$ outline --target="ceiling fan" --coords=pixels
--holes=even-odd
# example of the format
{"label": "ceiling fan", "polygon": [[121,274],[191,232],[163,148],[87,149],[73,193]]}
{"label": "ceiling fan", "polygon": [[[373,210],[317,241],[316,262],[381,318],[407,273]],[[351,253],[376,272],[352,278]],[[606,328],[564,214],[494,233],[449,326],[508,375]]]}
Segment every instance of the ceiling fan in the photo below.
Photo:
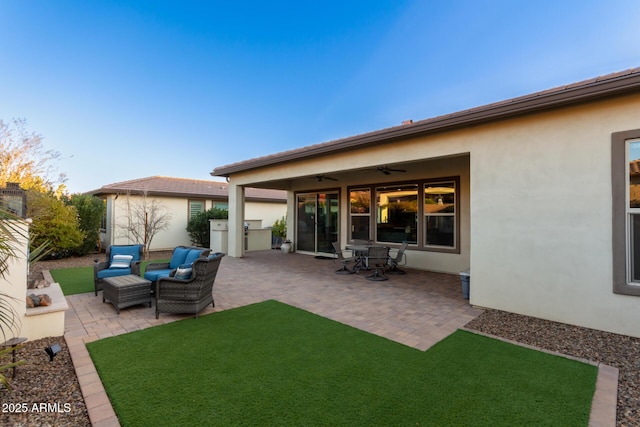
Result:
{"label": "ceiling fan", "polygon": [[390,168],[386,166],[381,166],[377,168],[378,171],[386,175],[390,175],[393,172],[407,172],[406,170],[402,169],[398,169]]}
{"label": "ceiling fan", "polygon": [[317,182],[321,182],[325,180],[335,181],[339,181],[335,178],[324,175],[317,175],[316,178],[319,181]]}

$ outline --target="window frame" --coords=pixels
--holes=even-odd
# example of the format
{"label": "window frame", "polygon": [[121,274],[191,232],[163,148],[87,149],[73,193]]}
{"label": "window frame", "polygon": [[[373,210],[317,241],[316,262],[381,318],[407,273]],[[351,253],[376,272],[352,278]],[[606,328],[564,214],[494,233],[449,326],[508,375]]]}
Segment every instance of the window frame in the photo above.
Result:
{"label": "window frame", "polygon": [[[353,238],[354,228],[353,217],[368,218],[368,235],[366,239],[368,241],[371,237],[371,220],[373,207],[372,206],[372,187],[368,186],[358,186],[356,187],[352,187],[347,190],[348,198],[349,198],[348,203],[348,238],[349,241],[353,241],[356,239]],[[365,213],[352,212],[351,193],[354,191],[361,191],[368,192],[369,200],[369,204],[367,212]]]}
{"label": "window frame", "polygon": [[[423,230],[424,246],[430,248],[442,248],[449,249],[456,248],[459,244],[457,237],[459,233],[459,224],[455,223],[459,216],[458,209],[459,204],[458,195],[458,188],[459,184],[455,180],[450,179],[446,180],[434,181],[430,180],[422,184],[423,195],[422,193],[423,207],[424,211],[422,216],[423,226]],[[426,240],[427,236],[426,224],[428,216],[435,217],[452,217],[454,225],[453,230],[453,246],[444,245],[428,244]],[[453,184],[453,213],[448,212],[444,213],[439,212],[427,213],[425,200],[426,196],[426,190],[428,186],[442,187],[442,185]]]}
{"label": "window frame", "polygon": [[187,214],[189,222],[194,216],[194,214],[192,214],[192,204],[195,203],[200,203],[202,206],[202,211],[195,213],[198,214],[206,211],[206,200],[202,199],[188,199]]}
{"label": "window frame", "polygon": [[[417,243],[408,245],[411,250],[433,252],[457,254],[461,254],[461,226],[462,200],[461,195],[460,176],[445,176],[431,178],[392,182],[373,183],[364,185],[356,185],[347,187],[347,195],[353,190],[369,190],[371,205],[368,213],[369,218],[370,237],[374,242],[388,244],[393,247],[399,246],[399,244],[387,242],[382,242],[378,240],[376,231],[377,227],[377,221],[376,217],[378,208],[377,205],[377,188],[418,184],[418,188],[417,227]],[[454,209],[454,246],[426,245],[425,225],[424,190],[427,185],[431,185],[444,182],[453,182],[455,189],[454,198],[455,202]],[[351,239],[352,220],[351,208],[350,203],[347,207],[348,211],[348,238]]]}
{"label": "window frame", "polygon": [[629,206],[629,180],[628,143],[633,140],[640,140],[640,129],[612,133],[611,142],[612,210],[612,246],[613,292],[617,294],[636,296],[640,296],[640,282],[630,282],[630,220],[631,210]]}

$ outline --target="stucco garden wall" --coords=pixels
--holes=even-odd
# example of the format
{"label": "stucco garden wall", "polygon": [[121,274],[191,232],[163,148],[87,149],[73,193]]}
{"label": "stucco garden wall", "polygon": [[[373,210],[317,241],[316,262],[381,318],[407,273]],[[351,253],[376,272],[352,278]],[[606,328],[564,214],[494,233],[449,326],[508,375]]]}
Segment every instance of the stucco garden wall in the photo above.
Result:
{"label": "stucco garden wall", "polygon": [[262,220],[262,227],[265,228],[272,227],[276,220],[280,219],[286,214],[287,210],[286,204],[282,203],[254,202],[247,202],[245,208],[245,220]]}
{"label": "stucco garden wall", "polygon": [[[26,295],[28,268],[26,256],[26,251],[28,248],[28,242],[26,234],[28,233],[27,225],[14,221],[12,222],[22,230],[23,236],[17,235],[15,242],[10,242],[17,256],[9,258],[7,263],[8,267],[4,277],[0,277],[0,288],[2,292],[10,297],[7,301],[14,309],[20,326],[18,329],[20,332],[26,309]],[[5,331],[8,340],[12,335],[10,331]],[[5,342],[0,335],[0,343]]]}
{"label": "stucco garden wall", "polygon": [[[27,223],[13,221],[15,225],[22,231],[14,236],[17,240],[11,243],[17,256],[8,259],[8,268],[5,274],[4,278],[0,277],[0,290],[10,297],[6,301],[14,310],[16,316],[15,329],[9,330],[5,329],[6,339],[13,337],[26,337],[29,341],[51,336],[60,336],[64,334],[64,312],[69,307],[58,283],[51,283],[49,287],[38,289],[27,290],[28,268],[27,256],[28,252],[28,227]],[[26,298],[27,292],[38,295],[45,294],[49,295],[52,300],[51,306],[30,308],[26,308]],[[4,338],[0,334],[0,343],[4,342]]]}

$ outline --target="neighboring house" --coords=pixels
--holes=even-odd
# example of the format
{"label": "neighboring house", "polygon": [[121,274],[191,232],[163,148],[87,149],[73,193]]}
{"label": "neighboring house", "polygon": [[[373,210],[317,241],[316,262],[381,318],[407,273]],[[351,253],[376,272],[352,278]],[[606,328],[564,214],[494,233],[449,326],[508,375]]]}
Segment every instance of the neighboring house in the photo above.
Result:
{"label": "neighboring house", "polygon": [[[155,176],[106,185],[100,188],[87,193],[102,198],[105,202],[106,210],[101,233],[101,244],[103,248],[111,244],[124,244],[139,243],[125,231],[125,226],[131,216],[129,212],[137,207],[142,206],[146,199],[147,206],[154,202],[161,207],[162,212],[169,214],[171,218],[169,228],[159,232],[153,238],[150,250],[163,250],[172,249],[179,245],[189,245],[191,242],[186,228],[189,220],[193,215],[214,207],[228,210],[228,183],[212,181]],[[262,220],[262,228],[271,227],[277,219],[282,218],[286,213],[286,192],[279,190],[249,188],[246,192],[245,220]]]}
{"label": "neighboring house", "polygon": [[356,238],[367,238],[394,246],[409,240],[408,263],[410,267],[457,274],[471,268],[471,304],[640,337],[640,225],[640,206],[635,198],[636,160],[640,160],[640,72],[638,68],[451,114],[415,122],[408,121],[399,126],[214,168],[212,175],[230,178],[229,256],[242,256],[242,204],[249,194],[248,186],[288,190],[287,230],[297,252],[319,254],[330,251],[330,241],[338,240],[343,245]]}

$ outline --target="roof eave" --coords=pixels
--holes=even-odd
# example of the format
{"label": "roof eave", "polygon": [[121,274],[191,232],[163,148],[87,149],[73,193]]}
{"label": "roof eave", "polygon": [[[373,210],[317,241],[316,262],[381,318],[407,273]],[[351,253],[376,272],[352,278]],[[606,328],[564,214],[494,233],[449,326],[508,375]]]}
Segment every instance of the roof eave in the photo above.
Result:
{"label": "roof eave", "polygon": [[262,167],[354,149],[364,145],[381,144],[404,138],[424,135],[508,118],[591,101],[598,99],[630,94],[640,91],[640,74],[637,69],[632,72],[603,80],[595,79],[588,83],[580,85],[569,85],[562,90],[545,91],[450,114],[388,129],[321,144],[292,152],[285,152],[280,155],[270,156],[215,168],[211,173],[212,176],[228,177],[232,174]]}

